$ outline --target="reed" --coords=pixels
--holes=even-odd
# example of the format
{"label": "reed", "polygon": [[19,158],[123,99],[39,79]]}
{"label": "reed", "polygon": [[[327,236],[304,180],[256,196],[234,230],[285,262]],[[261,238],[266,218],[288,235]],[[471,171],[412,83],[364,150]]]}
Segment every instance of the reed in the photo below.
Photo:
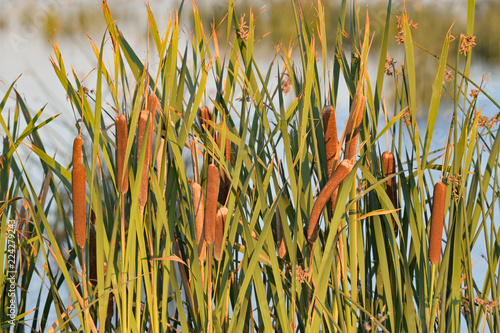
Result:
{"label": "reed", "polygon": [[191,186],[192,188],[192,192],[194,208],[196,236],[197,244],[198,257],[200,261],[205,260],[206,256],[206,245],[204,231],[204,200],[203,195],[202,188],[197,182],[193,182]]}
{"label": "reed", "polygon": [[96,218],[95,214],[93,210],[91,210],[91,224],[89,230],[89,282],[95,287],[97,284],[97,262],[96,247],[96,243],[95,224]]}
{"label": "reed", "polygon": [[144,137],[150,113],[146,110],[142,110],[140,115],[138,127],[137,142],[137,153],[139,158],[143,144],[145,139],[146,141],[146,151],[143,163],[142,170],[139,196],[138,199],[139,205],[141,212],[141,216],[146,204],[148,193],[149,164],[148,157],[150,154],[152,137],[150,141],[150,133],[153,134],[149,129],[153,130],[152,129],[152,125],[149,123],[149,127],[146,139]]}
{"label": "reed", "polygon": [[276,214],[276,239],[278,255],[280,258],[284,258],[287,252],[287,249],[284,234],[284,230],[282,222],[281,215],[279,209],[277,209]]}
{"label": "reed", "polygon": [[119,192],[123,194],[128,191],[128,167],[125,163],[126,155],[126,149],[128,137],[127,129],[127,125],[126,118],[124,114],[119,114],[115,119],[116,135],[117,175],[117,181]]}
{"label": "reed", "polygon": [[436,264],[439,262],[441,251],[442,236],[445,211],[446,193],[446,186],[443,182],[439,182],[435,184],[433,198],[433,202],[431,216],[429,240],[429,249],[428,253],[429,259],[432,264]]}
{"label": "reed", "polygon": [[83,165],[83,157],[82,148],[83,142],[80,136],[74,139],[73,152],[73,159],[72,182],[72,193],[74,233],[77,244],[82,249],[85,245],[87,237],[86,232],[86,183],[85,168]]}
{"label": "reed", "polygon": [[215,233],[214,256],[215,260],[220,261],[222,249],[224,243],[224,230],[228,211],[226,207],[222,205],[217,211],[216,220]]}
{"label": "reed", "polygon": [[208,244],[212,244],[215,239],[215,231],[217,208],[217,204],[219,185],[219,169],[212,162],[208,167],[207,174],[206,200],[205,213],[205,222],[204,226],[205,234],[205,240]]}
{"label": "reed", "polygon": [[320,215],[326,204],[335,190],[347,176],[351,170],[353,166],[352,162],[349,160],[343,160],[340,164],[335,170],[332,176],[320,192],[314,203],[310,217],[308,225],[307,234],[307,238],[310,243],[314,243],[317,239],[318,235],[318,224]]}
{"label": "reed", "polygon": [[[389,176],[395,173],[395,159],[393,153],[389,151],[387,151],[382,154],[382,166],[383,172],[385,177]],[[386,192],[392,203],[394,208],[398,209],[397,190],[397,185],[395,177],[394,177],[387,180],[386,185]],[[396,237],[398,234],[398,227],[394,217],[391,216],[393,228]]]}
{"label": "reed", "polygon": [[365,108],[365,97],[360,93],[356,93],[354,97],[349,116],[346,128],[346,132],[344,154],[344,158],[348,160],[353,160],[355,159],[358,143],[358,139]]}
{"label": "reed", "polygon": [[[221,181],[219,187],[218,201],[221,205],[225,205],[232,185],[231,181],[228,174],[224,171],[221,171]],[[232,165],[232,157],[231,142],[228,138],[225,141],[225,146],[224,155],[228,163]],[[222,146],[220,133],[217,138],[217,142],[220,149]]]}

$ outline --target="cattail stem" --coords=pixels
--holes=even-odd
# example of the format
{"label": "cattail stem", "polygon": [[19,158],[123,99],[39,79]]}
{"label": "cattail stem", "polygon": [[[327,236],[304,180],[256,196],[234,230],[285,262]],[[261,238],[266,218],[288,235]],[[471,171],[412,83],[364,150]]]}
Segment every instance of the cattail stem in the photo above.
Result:
{"label": "cattail stem", "polygon": [[212,244],[215,239],[215,227],[216,223],[217,203],[219,187],[219,171],[217,167],[213,163],[208,166],[207,175],[206,199],[205,214],[205,239],[208,244]]}
{"label": "cattail stem", "polygon": [[149,111],[143,110],[140,115],[138,127],[137,153],[139,158],[141,153],[145,135],[146,127],[148,127],[148,131],[146,139],[146,150],[143,163],[142,170],[140,187],[139,198],[138,198],[140,210],[142,215],[146,204],[148,192],[149,165],[148,159],[150,155],[152,139],[152,125],[150,120],[148,126]]}
{"label": "cattail stem", "polygon": [[121,114],[115,118],[116,134],[116,139],[117,169],[117,182],[119,191],[123,194],[128,191],[128,167],[125,163],[126,157],[126,150],[128,137],[127,128],[127,124],[125,115]]}
{"label": "cattail stem", "polygon": [[315,242],[318,236],[318,224],[320,215],[324,207],[330,198],[334,191],[346,177],[352,169],[353,165],[350,160],[343,160],[338,167],[334,172],[332,176],[324,187],[319,194],[314,204],[309,221],[308,225],[307,236],[308,241],[311,243]]}
{"label": "cattail stem", "polygon": [[73,214],[74,232],[77,245],[83,249],[85,245],[87,236],[86,233],[86,183],[85,168],[83,165],[83,157],[82,148],[83,142],[80,136],[74,139],[73,152],[73,159],[72,182],[73,210]]}
{"label": "cattail stem", "polygon": [[347,125],[346,130],[345,145],[344,158],[348,160],[352,160],[355,158],[358,144],[358,139],[365,108],[365,97],[360,93],[356,93],[353,102],[349,116]]}
{"label": "cattail stem", "polygon": [[214,250],[214,256],[215,260],[220,261],[221,255],[222,247],[225,242],[224,241],[224,229],[228,211],[226,207],[223,206],[218,209],[216,219],[215,237]]}
{"label": "cattail stem", "polygon": [[441,251],[442,236],[444,217],[445,213],[446,191],[446,186],[443,182],[439,182],[435,184],[433,198],[433,202],[431,216],[431,222],[429,240],[429,249],[428,253],[429,259],[433,265],[439,262]]}
{"label": "cattail stem", "polygon": [[195,219],[196,235],[198,255],[200,261],[205,260],[206,256],[206,246],[204,230],[204,201],[203,194],[201,186],[198,183],[194,182],[192,184],[192,190],[194,209]]}

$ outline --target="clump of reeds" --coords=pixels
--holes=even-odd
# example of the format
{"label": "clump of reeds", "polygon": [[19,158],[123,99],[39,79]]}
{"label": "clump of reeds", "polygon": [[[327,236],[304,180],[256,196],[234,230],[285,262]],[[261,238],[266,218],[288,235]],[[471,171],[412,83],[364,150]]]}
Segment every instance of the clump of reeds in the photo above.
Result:
{"label": "clump of reeds", "polygon": [[[150,114],[147,110],[143,110],[140,115],[138,127],[137,142],[137,153],[139,157],[140,155],[144,141],[145,139],[146,149],[142,170],[139,197],[138,199],[141,212],[141,216],[146,204],[148,193],[149,164],[149,160],[150,152],[152,149],[152,122],[147,126]],[[146,127],[148,127],[148,131],[146,139],[145,136]]]}
{"label": "clump of reeds", "polygon": [[194,182],[192,184],[192,191],[194,208],[195,220],[196,237],[197,243],[198,257],[200,261],[204,260],[206,256],[206,245],[204,231],[204,200],[203,196],[202,187],[198,183]]}
{"label": "clump of reeds", "polygon": [[433,202],[431,216],[431,222],[429,240],[429,249],[428,253],[429,259],[432,264],[435,264],[439,262],[441,251],[442,235],[444,218],[446,197],[446,186],[443,182],[439,182],[435,184],[433,196]]}
{"label": "clump of reeds", "polygon": [[365,97],[360,93],[356,93],[351,108],[346,128],[346,132],[344,154],[344,158],[349,160],[353,160],[355,158],[358,144],[358,139],[365,108]]}
{"label": "clump of reeds", "polygon": [[334,171],[332,176],[324,187],[320,192],[314,204],[309,221],[308,225],[307,234],[307,238],[310,243],[315,242],[318,236],[318,224],[320,215],[326,204],[335,190],[347,176],[353,167],[353,163],[349,160],[343,160],[338,167]]}
{"label": "clump of reeds", "polygon": [[219,170],[216,165],[212,163],[208,165],[207,174],[206,200],[205,211],[205,221],[204,225],[205,235],[205,240],[208,244],[212,244],[215,239],[215,231],[217,208],[217,203],[219,187]]}
{"label": "clump of reeds", "polygon": [[224,229],[228,211],[226,207],[222,205],[217,211],[216,222],[215,233],[214,256],[214,258],[218,261],[220,260],[221,256],[222,247],[224,243]]}
{"label": "clump of reeds", "polygon": [[74,232],[77,245],[83,248],[85,245],[87,236],[86,233],[86,183],[85,168],[83,164],[83,157],[82,148],[83,142],[80,136],[74,139],[73,152],[73,159],[72,182],[72,192],[73,214]]}
{"label": "clump of reeds", "polygon": [[125,115],[121,114],[115,118],[116,135],[116,139],[117,171],[117,178],[118,190],[123,194],[128,191],[128,167],[125,163],[126,155],[126,149],[128,137],[127,128],[127,124]]}
{"label": "clump of reeds", "polygon": [[[393,153],[389,151],[387,151],[382,154],[382,166],[383,172],[385,177],[389,176],[395,173],[395,159]],[[392,203],[394,208],[398,208],[397,191],[397,187],[396,180],[394,177],[387,180],[386,185],[386,192]],[[398,234],[398,227],[394,217],[391,216],[392,220],[393,228],[396,237]]]}

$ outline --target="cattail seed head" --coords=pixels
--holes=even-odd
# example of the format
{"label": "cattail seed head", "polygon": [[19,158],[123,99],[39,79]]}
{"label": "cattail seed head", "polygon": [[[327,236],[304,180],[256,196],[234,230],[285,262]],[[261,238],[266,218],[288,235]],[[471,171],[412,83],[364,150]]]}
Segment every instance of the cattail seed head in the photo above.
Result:
{"label": "cattail seed head", "polygon": [[428,253],[429,259],[432,264],[436,264],[440,260],[442,237],[443,225],[445,212],[446,192],[446,186],[443,182],[439,182],[435,184],[433,198],[433,202],[431,216],[431,222],[429,240],[429,249]]}
{"label": "cattail seed head", "polygon": [[349,160],[343,160],[338,167],[334,171],[332,176],[324,187],[320,192],[313,206],[308,225],[307,234],[307,238],[310,243],[315,242],[318,236],[318,224],[320,215],[324,207],[330,198],[332,194],[335,190],[347,176],[351,170],[353,166],[352,162]]}
{"label": "cattail seed head", "polygon": [[[152,131],[149,131],[149,129],[152,129],[152,124],[147,125],[150,113],[146,110],[142,110],[140,115],[138,127],[138,134],[137,149],[138,159],[139,159],[141,152],[143,144],[144,142],[146,145],[146,149],[142,171],[141,178],[140,190],[138,199],[141,212],[142,213],[146,204],[148,192],[149,165],[148,156],[150,156],[151,145],[152,139]],[[149,127],[147,135],[145,139],[146,127]],[[150,132],[151,134],[151,142],[150,139]]]}
{"label": "cattail seed head", "polygon": [[358,144],[358,139],[365,108],[365,97],[360,93],[356,93],[353,102],[349,116],[346,129],[345,145],[344,158],[350,160],[355,158]]}
{"label": "cattail seed head", "polygon": [[212,114],[209,108],[205,106],[202,106],[199,110],[198,116],[199,118],[200,124],[202,128],[203,131],[209,131],[210,126],[209,124],[209,120],[210,122],[212,118]]}
{"label": "cattail seed head", "polygon": [[[391,175],[395,173],[395,159],[393,153],[389,151],[387,151],[382,154],[382,168],[385,176]],[[387,180],[386,184],[387,188],[387,194],[393,204],[394,208],[398,208],[397,191],[396,178],[392,178]],[[396,237],[398,234],[398,227],[396,221],[392,216],[392,222],[395,235]]]}
{"label": "cattail seed head", "polygon": [[216,221],[215,235],[214,254],[214,258],[218,261],[220,260],[221,256],[222,247],[224,243],[225,243],[223,238],[224,234],[224,229],[228,211],[226,207],[222,206],[217,210]]}
{"label": "cattail seed head", "polygon": [[331,176],[335,158],[337,154],[338,146],[338,142],[336,122],[335,111],[333,106],[329,105],[324,108],[322,113],[323,121],[324,136],[326,156],[327,174],[328,178]]}
{"label": "cattail seed head", "polygon": [[72,188],[73,218],[75,238],[78,246],[82,248],[85,246],[87,236],[86,233],[86,183],[85,168],[83,165],[83,158],[82,147],[83,143],[82,138],[78,137],[74,140],[73,151],[73,159],[72,182]]}
{"label": "cattail seed head", "polygon": [[198,256],[200,261],[204,260],[206,256],[206,247],[204,231],[204,200],[203,196],[202,187],[198,183],[194,182],[192,184],[192,191],[194,208],[195,220],[196,237],[197,243]]}
{"label": "cattail seed head", "polygon": [[[335,164],[337,164],[339,156],[338,155],[338,140],[336,124],[335,109],[330,105],[324,107],[322,115],[323,119],[324,138],[325,146],[326,157],[327,171],[327,177],[330,178]],[[333,193],[331,197],[331,210],[333,214],[338,191],[337,188]]]}
{"label": "cattail seed head", "polygon": [[205,239],[208,244],[212,244],[215,239],[215,227],[216,223],[217,203],[219,187],[219,171],[217,167],[213,163],[208,166],[207,175],[206,201],[205,212]]}
{"label": "cattail seed head", "polygon": [[149,94],[148,97],[147,106],[152,116],[153,122],[155,118],[155,117],[158,107],[158,103],[159,103],[158,99],[155,94]]}
{"label": "cattail seed head", "polygon": [[127,128],[127,124],[125,115],[121,114],[115,118],[116,134],[116,139],[117,167],[117,182],[119,191],[123,194],[128,191],[128,167],[125,163],[126,155],[126,149],[128,137]]}

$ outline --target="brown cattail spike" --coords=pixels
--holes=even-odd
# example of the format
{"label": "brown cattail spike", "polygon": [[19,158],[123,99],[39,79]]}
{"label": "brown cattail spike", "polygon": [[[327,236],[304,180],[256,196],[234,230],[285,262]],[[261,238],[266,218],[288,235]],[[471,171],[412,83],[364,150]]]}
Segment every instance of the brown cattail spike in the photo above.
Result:
{"label": "brown cattail spike", "polygon": [[203,131],[207,130],[208,132],[210,127],[209,122],[212,118],[212,116],[211,112],[209,108],[205,106],[202,106],[199,110],[198,116],[199,118],[200,124],[202,128]]}
{"label": "brown cattail spike", "polygon": [[149,94],[148,97],[147,106],[152,116],[153,122],[155,118],[155,117],[158,107],[158,103],[159,103],[158,99],[155,94]]}
{"label": "brown cattail spike", "polygon": [[83,158],[82,147],[83,143],[82,138],[78,137],[74,140],[73,151],[73,159],[72,182],[73,212],[74,233],[77,245],[83,248],[85,245],[87,236],[86,233],[86,182],[85,169],[83,165]]}
{"label": "brown cattail spike", "polygon": [[276,215],[276,231],[277,245],[278,255],[281,259],[282,258],[286,255],[287,251],[285,239],[284,234],[284,230],[281,218],[280,210],[278,209],[277,208]]}
{"label": "brown cattail spike", "polygon": [[192,184],[192,191],[194,208],[196,233],[197,247],[199,260],[202,261],[206,258],[206,247],[204,231],[204,201],[203,194],[201,186],[198,183],[194,182]]}
{"label": "brown cattail spike", "polygon": [[213,163],[208,166],[207,175],[206,201],[205,212],[205,239],[208,244],[212,244],[215,239],[215,229],[217,208],[217,204],[219,185],[219,171],[217,167]]}
{"label": "brown cattail spike", "polygon": [[[337,133],[335,111],[332,105],[327,105],[323,110],[323,121],[324,137],[326,157],[327,171],[327,178],[331,177],[334,166],[338,161],[338,138]],[[332,212],[333,212],[337,195],[338,189],[333,192],[331,199],[331,208]]]}
{"label": "brown cattail spike", "polygon": [[439,262],[441,251],[442,235],[444,218],[445,214],[446,190],[446,186],[443,182],[439,182],[435,184],[433,198],[433,202],[431,216],[431,222],[429,240],[429,250],[428,255],[430,260],[433,265]]}
{"label": "brown cattail spike", "polygon": [[224,229],[228,211],[226,207],[224,206],[223,206],[218,209],[216,219],[215,237],[214,252],[214,258],[218,261],[220,260],[221,256],[222,247],[224,243],[225,243],[223,238],[224,234]]}
{"label": "brown cattail spike", "polygon": [[336,123],[335,111],[332,105],[327,105],[323,110],[323,120],[324,136],[326,156],[327,172],[328,179],[332,174],[335,158],[337,154],[338,146],[338,141]]}
{"label": "brown cattail spike", "polygon": [[313,207],[308,225],[307,234],[307,238],[310,243],[315,242],[318,236],[318,227],[319,217],[324,207],[330,198],[334,191],[347,176],[351,170],[353,166],[350,160],[343,160],[340,164],[335,170],[332,176],[324,187],[319,194],[313,206]]}
{"label": "brown cattail spike", "polygon": [[119,191],[123,194],[128,191],[128,167],[125,163],[126,155],[126,149],[128,137],[127,128],[127,124],[125,115],[121,114],[116,117],[115,121],[116,131],[116,138],[117,166],[117,182]]}
{"label": "brown cattail spike", "polygon": [[364,115],[365,105],[365,100],[364,96],[360,93],[356,93],[353,102],[349,116],[346,129],[345,144],[344,158],[350,160],[355,159],[358,143],[358,138],[361,127],[361,123]]}
{"label": "brown cattail spike", "polygon": [[[391,152],[387,151],[382,154],[382,166],[385,178],[386,177],[395,173],[395,160],[394,156]],[[397,190],[396,179],[392,178],[387,180],[386,184],[387,188],[387,194],[393,204],[394,208],[398,209]],[[393,229],[396,237],[398,234],[398,226],[393,216],[392,218]]]}
{"label": "brown cattail spike", "polygon": [[[150,131],[148,130],[148,135],[146,138],[146,149],[142,171],[141,178],[139,197],[138,199],[141,212],[142,213],[146,204],[148,192],[149,165],[148,157],[151,149],[151,143],[149,137]],[[146,129],[148,122],[149,117],[149,113],[147,110],[143,110],[140,115],[138,127],[138,135],[137,148],[138,160],[139,160],[145,138],[144,139]],[[151,123],[148,127],[152,129]]]}

